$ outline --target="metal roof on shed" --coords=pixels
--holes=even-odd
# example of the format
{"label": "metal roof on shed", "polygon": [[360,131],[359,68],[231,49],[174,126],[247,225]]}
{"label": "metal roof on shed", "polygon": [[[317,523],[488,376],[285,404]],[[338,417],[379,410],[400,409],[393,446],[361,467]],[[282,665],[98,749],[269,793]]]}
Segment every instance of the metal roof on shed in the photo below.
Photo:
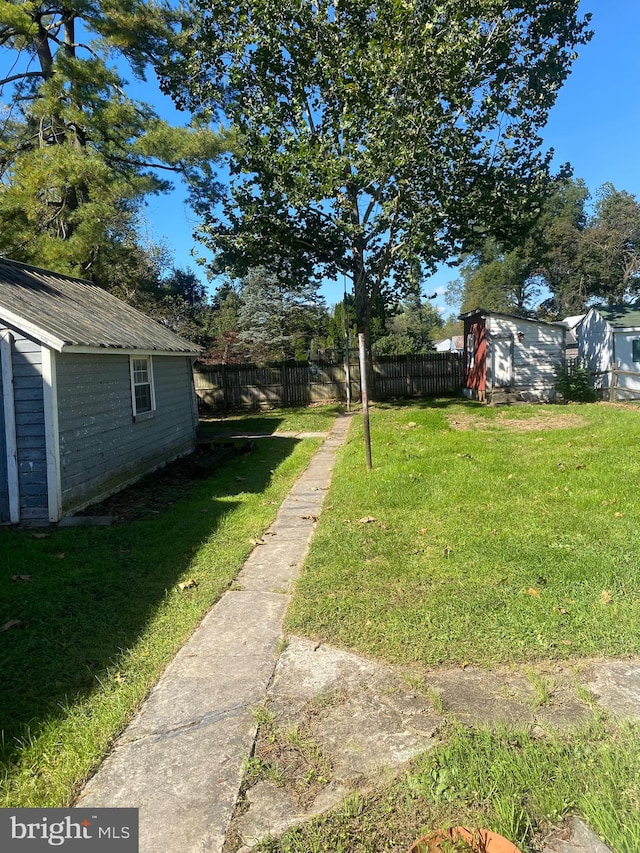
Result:
{"label": "metal roof on shed", "polygon": [[56,350],[118,350],[177,353],[195,355],[201,351],[200,347],[184,339],[101,288],[88,281],[63,275],[0,257],[0,319]]}
{"label": "metal roof on shed", "polygon": [[614,328],[635,328],[640,327],[640,305],[625,305],[595,306],[595,310]]}

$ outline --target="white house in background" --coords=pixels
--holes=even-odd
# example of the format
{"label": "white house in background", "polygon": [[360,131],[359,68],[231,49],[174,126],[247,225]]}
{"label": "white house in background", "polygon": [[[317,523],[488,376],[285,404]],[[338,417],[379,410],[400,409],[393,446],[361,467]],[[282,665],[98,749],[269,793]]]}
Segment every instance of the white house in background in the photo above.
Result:
{"label": "white house in background", "polygon": [[565,364],[565,342],[566,328],[562,325],[478,308],[459,317],[464,321],[465,355],[465,380],[463,392],[469,398],[492,402],[505,402],[521,400],[533,402],[551,401],[555,399],[556,368]]}
{"label": "white house in background", "polygon": [[460,335],[434,342],[434,347],[437,352],[464,352],[464,337]]}
{"label": "white house in background", "polygon": [[591,308],[581,323],[579,339],[579,356],[586,364],[592,374],[594,389],[602,391],[605,396],[610,392],[613,367],[623,372],[616,375],[617,394],[618,399],[632,399],[640,396],[640,305],[617,305]]}

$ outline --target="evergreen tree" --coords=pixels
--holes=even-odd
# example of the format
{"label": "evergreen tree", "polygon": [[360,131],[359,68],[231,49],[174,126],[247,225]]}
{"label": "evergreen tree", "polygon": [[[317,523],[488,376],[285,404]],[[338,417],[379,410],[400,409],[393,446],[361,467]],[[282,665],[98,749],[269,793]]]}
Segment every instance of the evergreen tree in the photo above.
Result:
{"label": "evergreen tree", "polygon": [[90,278],[110,288],[119,282],[115,269],[136,285],[127,269],[139,241],[138,217],[145,196],[170,189],[166,176],[171,172],[214,187],[211,160],[221,151],[221,138],[203,127],[175,128],[162,121],[149,106],[128,98],[125,92],[126,85],[112,59],[119,58],[141,80],[151,64],[158,67],[169,63],[180,47],[182,15],[170,4],[152,0],[73,0],[46,2],[38,0],[1,0],[0,5],[0,47],[12,69],[0,82],[5,103],[0,140],[0,252],[14,258]]}

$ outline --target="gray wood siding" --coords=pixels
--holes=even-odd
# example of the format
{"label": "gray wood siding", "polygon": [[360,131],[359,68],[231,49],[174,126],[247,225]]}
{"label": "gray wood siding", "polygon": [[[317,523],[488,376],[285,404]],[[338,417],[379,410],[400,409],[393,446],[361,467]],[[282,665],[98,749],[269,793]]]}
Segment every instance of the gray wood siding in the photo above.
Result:
{"label": "gray wood siding", "polygon": [[190,358],[182,356],[153,356],[153,363],[156,409],[152,417],[134,423],[132,409],[129,356],[117,354],[101,355],[61,353],[56,360],[62,501],[63,511],[68,512],[112,491],[171,459],[194,448],[196,423],[194,413]]}
{"label": "gray wood siding", "polygon": [[3,389],[2,366],[2,354],[0,350],[0,523],[4,523],[8,522],[10,518],[8,486],[8,476],[6,450],[4,409]]}
{"label": "gray wood siding", "polygon": [[48,520],[48,495],[42,371],[41,345],[13,331],[12,356],[19,492],[20,496],[20,520]]}

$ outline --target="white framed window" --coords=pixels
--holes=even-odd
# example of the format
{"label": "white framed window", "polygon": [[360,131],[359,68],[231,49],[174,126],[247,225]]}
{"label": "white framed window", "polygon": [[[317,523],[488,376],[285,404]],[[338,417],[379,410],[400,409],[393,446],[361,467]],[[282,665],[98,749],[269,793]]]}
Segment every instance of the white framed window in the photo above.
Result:
{"label": "white framed window", "polygon": [[147,418],[152,416],[156,409],[155,392],[154,390],[152,356],[131,355],[130,360],[131,390],[133,415],[136,420]]}

